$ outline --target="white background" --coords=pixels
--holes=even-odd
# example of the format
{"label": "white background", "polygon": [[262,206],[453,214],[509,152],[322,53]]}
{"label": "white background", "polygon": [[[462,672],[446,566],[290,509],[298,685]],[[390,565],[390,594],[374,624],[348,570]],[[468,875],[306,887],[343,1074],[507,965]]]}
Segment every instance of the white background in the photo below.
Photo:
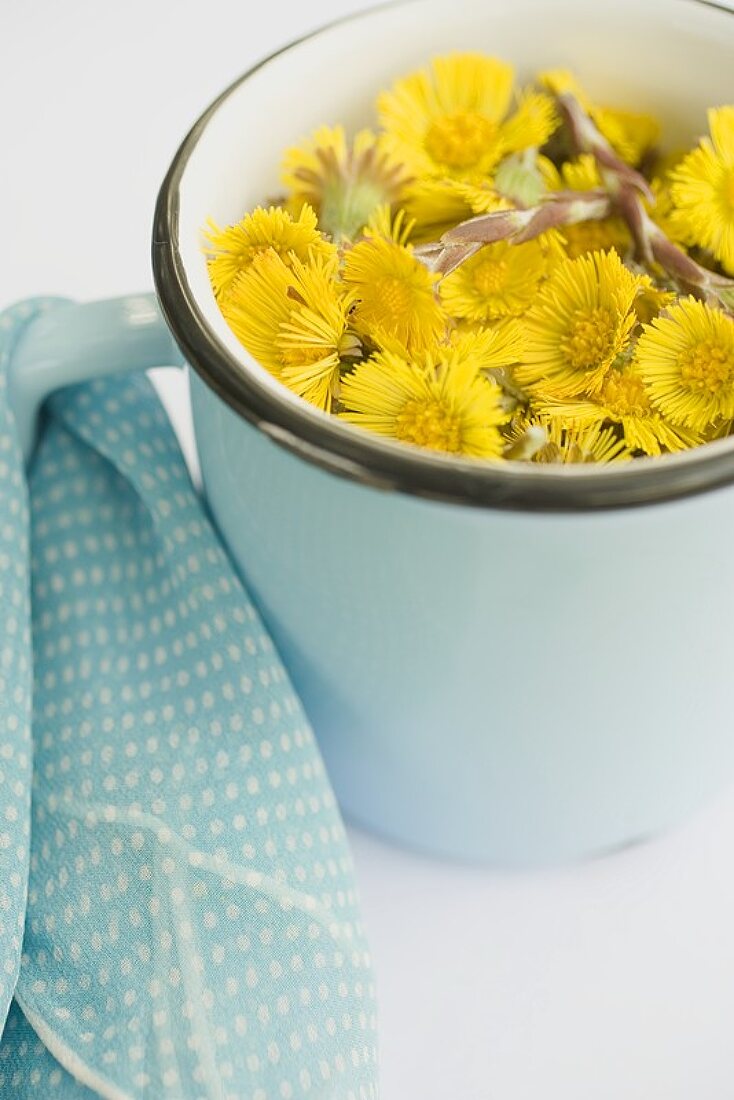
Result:
{"label": "white background", "polygon": [[[504,875],[417,858],[356,832],[352,836],[381,989],[383,1100],[734,1100],[734,789],[686,827],[654,843],[572,869],[542,874]],[[55,293],[86,299],[151,288],[149,236],[155,193],[180,138],[207,102],[258,57],[308,29],[364,4],[321,0],[253,3],[249,0],[0,0],[0,306],[25,295]],[[169,376],[161,384],[188,453],[192,453],[187,397],[180,378]]]}

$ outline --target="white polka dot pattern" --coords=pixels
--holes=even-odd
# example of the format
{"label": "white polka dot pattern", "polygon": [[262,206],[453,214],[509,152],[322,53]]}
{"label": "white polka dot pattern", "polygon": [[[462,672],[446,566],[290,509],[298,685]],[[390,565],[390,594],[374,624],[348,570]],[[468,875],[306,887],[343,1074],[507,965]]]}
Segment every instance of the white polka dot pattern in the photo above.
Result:
{"label": "white polka dot pattern", "polygon": [[87,1088],[70,1074],[66,1072],[49,1052],[23,1016],[16,1002],[12,1002],[0,1049],[0,1096],[14,1099],[20,1095],[32,1097],[36,1100],[91,1100],[100,1094]]}
{"label": "white polka dot pattern", "polygon": [[[33,645],[35,658],[33,814],[27,920],[16,1002],[0,1045],[0,1097],[112,1097],[160,1100],[369,1100],[377,1096],[373,982],[345,833],[311,730],[275,651],[192,488],[174,437],[146,378],[103,380],[56,395],[31,476]],[[21,781],[18,814],[23,814],[28,786]]]}
{"label": "white polka dot pattern", "polygon": [[47,305],[40,301],[36,307],[24,302],[0,315],[0,1030],[4,1024],[18,975],[24,923],[29,852],[31,753],[31,684],[28,531],[27,495],[21,457],[7,400],[7,366],[16,340],[35,313]]}

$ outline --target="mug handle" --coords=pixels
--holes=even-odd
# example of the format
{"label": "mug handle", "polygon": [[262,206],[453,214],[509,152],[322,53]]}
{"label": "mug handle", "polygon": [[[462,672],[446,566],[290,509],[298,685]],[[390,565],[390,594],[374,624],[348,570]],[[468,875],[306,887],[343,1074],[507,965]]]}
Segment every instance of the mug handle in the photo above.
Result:
{"label": "mug handle", "polygon": [[8,394],[25,463],[29,461],[35,441],[39,409],[45,398],[56,389],[104,376],[172,365],[183,366],[182,355],[164,321],[154,293],[147,293],[81,304],[69,303],[40,314],[26,327],[13,351],[9,367]]}

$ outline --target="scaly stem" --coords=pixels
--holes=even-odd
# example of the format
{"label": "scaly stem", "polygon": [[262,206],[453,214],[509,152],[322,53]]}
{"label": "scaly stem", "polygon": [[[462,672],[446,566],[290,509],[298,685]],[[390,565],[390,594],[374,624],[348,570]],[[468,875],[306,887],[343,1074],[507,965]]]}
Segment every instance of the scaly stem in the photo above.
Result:
{"label": "scaly stem", "polygon": [[439,241],[416,248],[415,255],[431,270],[445,277],[487,244],[504,240],[516,244],[533,239],[548,230],[587,221],[604,219],[614,213],[622,215],[630,228],[640,261],[648,266],[658,264],[679,287],[734,315],[734,280],[701,266],[672,241],[648,214],[642,199],[654,203],[654,196],[644,176],[622,160],[572,94],[563,92],[557,98],[577,153],[590,153],[596,161],[605,187],[583,192],[566,191],[550,192],[532,207],[495,211],[466,220],[444,234]]}
{"label": "scaly stem", "polygon": [[504,241],[519,244],[535,238],[550,229],[590,220],[598,220],[609,216],[612,210],[612,198],[603,188],[584,192],[562,191],[549,193],[535,206],[524,209],[498,210],[466,220],[444,234],[439,241],[415,249],[416,256],[432,270],[444,276],[449,274],[484,245]]}
{"label": "scaly stem", "polygon": [[654,202],[654,197],[646,178],[620,158],[589,116],[583,109],[574,95],[570,93],[563,93],[557,97],[558,105],[566,121],[573,142],[578,153],[589,153],[595,158],[605,183],[607,174],[620,183],[624,183],[636,190],[650,202]]}
{"label": "scaly stem", "polygon": [[654,222],[645,209],[638,195],[627,193],[620,204],[633,234],[640,254],[645,260],[649,257],[663,268],[667,275],[685,291],[694,294],[707,302],[730,313],[734,312],[734,280],[714,272],[697,263],[685,252],[671,241],[659,226]]}
{"label": "scaly stem", "polygon": [[645,178],[620,159],[572,94],[563,94],[557,98],[578,151],[593,154],[605,184],[618,210],[626,220],[636,245],[639,259],[649,266],[655,262],[684,290],[704,299],[708,303],[732,313],[734,305],[734,280],[713,272],[694,261],[685,251],[676,245],[652,219],[645,208],[642,198],[654,203],[654,197]]}

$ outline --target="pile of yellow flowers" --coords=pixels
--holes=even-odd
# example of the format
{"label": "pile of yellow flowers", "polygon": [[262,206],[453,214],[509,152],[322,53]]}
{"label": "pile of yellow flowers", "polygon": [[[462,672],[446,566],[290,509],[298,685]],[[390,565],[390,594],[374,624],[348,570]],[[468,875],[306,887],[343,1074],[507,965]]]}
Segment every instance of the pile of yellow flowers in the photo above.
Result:
{"label": "pile of yellow flowers", "polygon": [[520,459],[545,462],[607,462],[677,451],[729,433],[734,421],[734,262],[734,105],[709,110],[709,133],[690,151],[664,156],[658,149],[659,125],[649,116],[597,105],[567,70],[541,73],[534,86],[516,90],[512,66],[492,57],[468,52],[435,58],[426,68],[400,79],[377,99],[378,127],[348,139],[342,126],[323,126],[283,157],[283,199],[248,213],[234,226],[207,226],[206,250],[212,286],[223,316],[243,346],[280,381],[305,400],[353,425],[412,445],[479,459]]}

